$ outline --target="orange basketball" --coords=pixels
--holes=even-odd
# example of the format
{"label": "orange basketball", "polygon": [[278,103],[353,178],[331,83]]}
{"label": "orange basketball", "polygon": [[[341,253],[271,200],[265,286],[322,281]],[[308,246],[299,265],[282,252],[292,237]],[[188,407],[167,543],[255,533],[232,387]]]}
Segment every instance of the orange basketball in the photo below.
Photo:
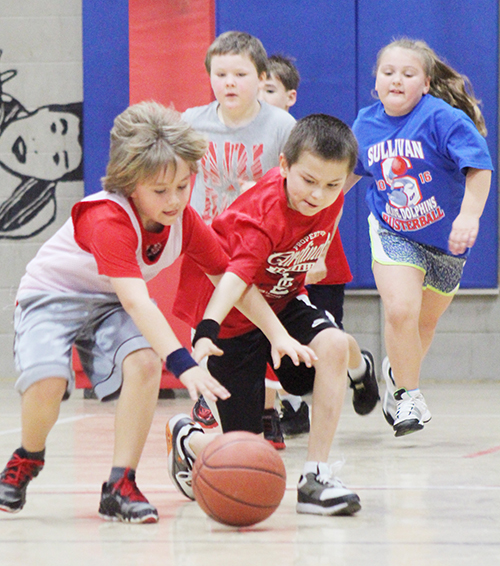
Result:
{"label": "orange basketball", "polygon": [[260,436],[248,432],[236,431],[220,435],[199,454],[193,467],[192,480],[193,492],[200,507],[211,517],[221,523],[234,526],[249,526],[268,518],[278,507],[284,495],[286,484],[286,473],[283,461],[274,448]]}

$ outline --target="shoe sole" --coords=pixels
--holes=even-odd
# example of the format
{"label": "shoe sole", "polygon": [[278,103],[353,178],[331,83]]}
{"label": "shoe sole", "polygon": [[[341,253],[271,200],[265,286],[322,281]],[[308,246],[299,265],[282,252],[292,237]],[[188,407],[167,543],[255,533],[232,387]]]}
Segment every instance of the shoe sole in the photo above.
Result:
{"label": "shoe sole", "polygon": [[22,506],[18,508],[13,509],[13,508],[4,505],[0,505],[0,511],[2,511],[13,514],[17,513],[21,511],[23,507]]}
{"label": "shoe sole", "polygon": [[330,507],[323,507],[323,506],[311,503],[297,503],[296,508],[297,513],[304,514],[312,514],[326,516],[353,515],[361,509],[361,505],[359,499],[356,495],[353,495],[342,502]]}
{"label": "shoe sole", "polygon": [[405,436],[414,432],[422,430],[424,426],[420,421],[414,420],[404,422],[394,426],[395,436],[398,437]]}
{"label": "shoe sole", "polygon": [[194,495],[192,492],[192,487],[180,483],[174,472],[174,452],[176,449],[173,440],[173,432],[178,422],[185,418],[191,419],[187,414],[180,414],[170,419],[167,424],[166,429],[168,459],[168,473],[171,480],[181,493],[189,499],[191,500],[195,500]]}
{"label": "shoe sole", "polygon": [[159,522],[159,517],[155,515],[148,515],[144,517],[133,519],[135,518],[125,518],[120,515],[109,515],[99,512],[99,516],[104,520],[110,522],[119,522],[137,524],[150,524]]}
{"label": "shoe sole", "polygon": [[283,442],[276,442],[272,440],[266,438],[267,442],[268,442],[277,450],[282,450],[286,448],[286,444]]}

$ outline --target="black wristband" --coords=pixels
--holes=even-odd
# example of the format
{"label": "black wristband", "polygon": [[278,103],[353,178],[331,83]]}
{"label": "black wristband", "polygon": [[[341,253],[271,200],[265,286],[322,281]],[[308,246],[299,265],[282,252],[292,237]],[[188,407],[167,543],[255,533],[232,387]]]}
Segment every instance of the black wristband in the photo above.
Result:
{"label": "black wristband", "polygon": [[198,365],[195,361],[191,356],[186,348],[179,348],[167,356],[166,361],[166,369],[172,373],[178,379],[183,373],[189,369]]}
{"label": "black wristband", "polygon": [[218,337],[220,329],[220,324],[212,319],[203,319],[197,326],[192,342],[193,347],[199,339],[204,338],[208,338],[214,342]]}

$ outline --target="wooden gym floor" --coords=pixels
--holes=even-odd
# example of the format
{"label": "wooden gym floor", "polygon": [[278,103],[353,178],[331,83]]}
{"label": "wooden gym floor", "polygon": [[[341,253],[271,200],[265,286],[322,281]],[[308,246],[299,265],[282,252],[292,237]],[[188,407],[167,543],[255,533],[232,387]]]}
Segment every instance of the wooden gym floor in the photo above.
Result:
{"label": "wooden gym floor", "polygon": [[[221,525],[206,517],[196,503],[187,500],[170,484],[166,464],[165,424],[172,415],[191,410],[191,401],[184,397],[159,400],[153,427],[137,475],[140,488],[160,512],[160,522],[149,526],[103,522],[97,514],[101,483],[108,477],[113,437],[113,405],[84,398],[80,389],[63,405],[60,418],[49,439],[45,469],[28,487],[27,505],[19,514],[0,513],[0,565],[5,566],[147,566],[269,566],[369,566],[500,566],[500,388],[498,384],[449,384],[424,384],[423,390],[434,417],[423,431],[397,439],[383,418],[380,405],[367,418],[354,414],[348,393],[330,461],[346,458],[340,478],[360,495],[363,508],[355,517],[321,517],[295,514],[295,488],[305,455],[306,436],[288,440],[286,450],[282,452],[288,473],[287,490],[281,506],[269,519],[253,527],[239,530]],[[0,380],[0,467],[4,465],[20,440],[19,398],[11,380]]]}

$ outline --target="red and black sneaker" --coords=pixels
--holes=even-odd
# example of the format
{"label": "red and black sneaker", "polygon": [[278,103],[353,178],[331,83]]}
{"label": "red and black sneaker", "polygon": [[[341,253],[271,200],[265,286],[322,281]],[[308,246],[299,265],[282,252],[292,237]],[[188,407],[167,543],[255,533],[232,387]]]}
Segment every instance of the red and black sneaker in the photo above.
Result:
{"label": "red and black sneaker", "polygon": [[273,445],[276,450],[283,450],[286,446],[280,424],[280,417],[276,409],[265,409],[262,419],[264,435],[264,438]]}
{"label": "red and black sneaker", "polygon": [[140,491],[135,482],[135,472],[127,467],[122,478],[112,485],[105,481],[102,487],[99,515],[104,519],[110,521],[119,521],[131,523],[156,523],[159,519],[158,513],[155,507],[149,503],[145,496]]}
{"label": "red and black sneaker", "polygon": [[19,512],[23,507],[26,501],[26,490],[29,483],[34,477],[36,477],[44,465],[44,461],[25,458],[19,454],[25,453],[22,449],[18,449],[13,454],[10,460],[0,475],[0,510],[13,513]]}
{"label": "red and black sneaker", "polygon": [[191,412],[191,417],[195,422],[199,423],[202,427],[207,429],[217,427],[218,423],[213,414],[206,401],[202,395],[200,395],[193,408]]}

